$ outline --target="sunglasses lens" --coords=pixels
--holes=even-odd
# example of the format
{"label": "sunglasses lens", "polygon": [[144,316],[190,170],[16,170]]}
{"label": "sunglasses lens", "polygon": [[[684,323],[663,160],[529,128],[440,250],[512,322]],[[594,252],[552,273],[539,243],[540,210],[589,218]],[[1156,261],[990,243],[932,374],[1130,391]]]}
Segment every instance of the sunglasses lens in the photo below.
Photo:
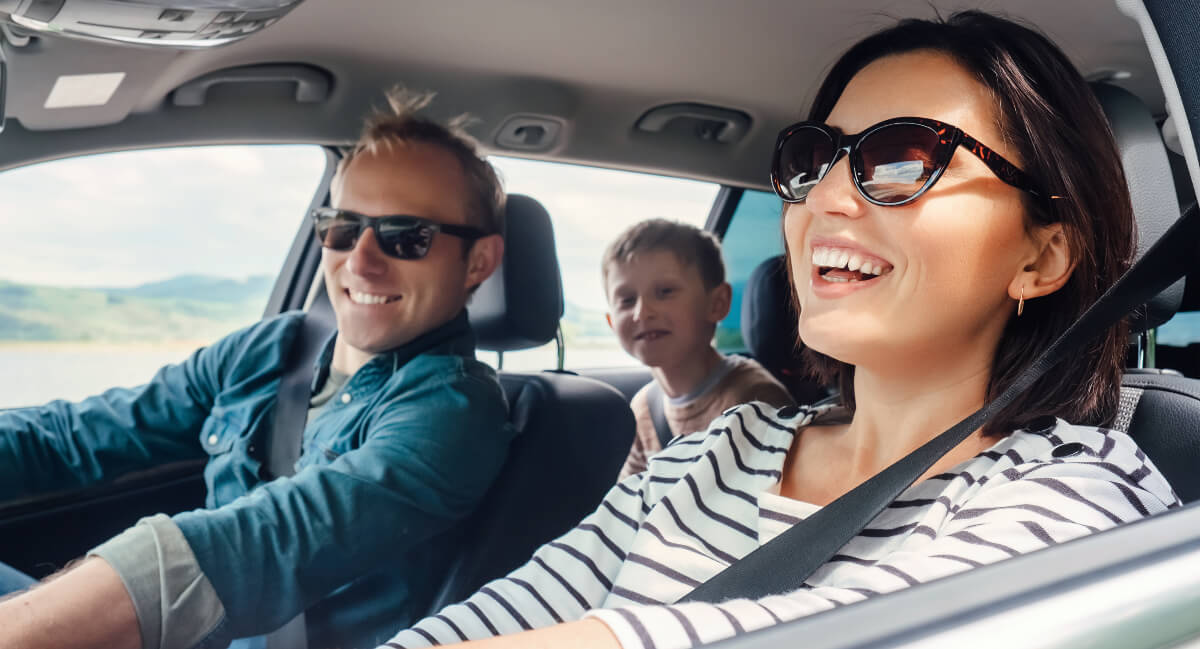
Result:
{"label": "sunglasses lens", "polygon": [[862,191],[873,199],[882,203],[899,203],[914,197],[924,186],[937,169],[940,137],[934,129],[912,124],[895,124],[880,129],[869,134],[859,142],[858,153],[861,165],[857,171]]}
{"label": "sunglasses lens", "polygon": [[316,220],[315,229],[318,240],[325,247],[333,250],[344,251],[352,249],[356,243],[360,232],[360,225],[357,220],[346,218],[334,212],[327,214],[320,214]]}
{"label": "sunglasses lens", "polygon": [[774,164],[773,171],[777,193],[785,200],[796,202],[805,200],[809,191],[820,181],[828,170],[833,156],[833,141],[829,135],[820,129],[809,127],[800,127],[787,137],[780,145]]}
{"label": "sunglasses lens", "polygon": [[384,219],[380,224],[379,230],[381,247],[386,254],[402,259],[421,259],[428,253],[431,246],[434,234],[434,229],[426,225],[408,222],[400,223],[393,223]]}

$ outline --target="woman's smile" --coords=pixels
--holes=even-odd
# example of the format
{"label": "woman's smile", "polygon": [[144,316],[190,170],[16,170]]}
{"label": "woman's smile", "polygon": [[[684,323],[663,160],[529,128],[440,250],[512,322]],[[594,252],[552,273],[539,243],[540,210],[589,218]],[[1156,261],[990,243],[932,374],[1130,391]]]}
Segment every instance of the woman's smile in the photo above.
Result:
{"label": "woman's smile", "polygon": [[811,244],[811,265],[812,269],[810,286],[817,297],[828,299],[840,297],[876,285],[895,269],[892,263],[852,242],[838,239],[820,237],[813,240]]}

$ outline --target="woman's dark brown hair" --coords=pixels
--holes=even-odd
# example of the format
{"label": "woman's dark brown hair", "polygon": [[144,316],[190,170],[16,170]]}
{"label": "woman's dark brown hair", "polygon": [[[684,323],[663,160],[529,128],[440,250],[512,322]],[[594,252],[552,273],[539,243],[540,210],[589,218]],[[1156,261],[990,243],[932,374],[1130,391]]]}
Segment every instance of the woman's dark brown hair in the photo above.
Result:
{"label": "woman's dark brown hair", "polygon": [[[1058,200],[1026,198],[1027,226],[1062,224],[1076,267],[1066,284],[1053,294],[1025,302],[1024,315],[1010,317],[996,350],[987,398],[994,399],[1129,267],[1134,248],[1134,228],[1131,204],[1118,152],[1104,114],[1086,82],[1064,54],[1044,36],[1012,21],[970,10],[934,20],[907,19],[856,44],[837,61],[819,89],[808,119],[824,121],[851,79],[870,63],[887,56],[918,51],[933,51],[949,56],[992,92],[1006,143],[1020,155],[1021,168]],[[985,427],[985,434],[997,435],[1021,428],[1036,416],[1053,415],[1078,424],[1105,425],[1112,421],[1118,407],[1120,379],[1129,328],[1124,322],[1090,344],[1078,360],[1054,368]],[[854,408],[853,366],[809,350],[804,351],[818,378],[839,387],[844,405]]]}

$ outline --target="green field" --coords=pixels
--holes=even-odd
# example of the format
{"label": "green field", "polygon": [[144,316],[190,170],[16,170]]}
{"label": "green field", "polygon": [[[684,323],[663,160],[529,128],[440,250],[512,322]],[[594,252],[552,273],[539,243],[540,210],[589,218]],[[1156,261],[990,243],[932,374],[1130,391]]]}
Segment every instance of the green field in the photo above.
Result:
{"label": "green field", "polygon": [[[0,342],[58,342],[147,343],[181,341],[210,341],[261,318],[273,281],[271,277],[259,276],[238,280],[207,276],[188,275],[130,288],[81,288],[29,285],[0,280]],[[612,338],[602,311],[584,308],[568,303],[563,318],[564,339],[585,344],[588,340]]]}
{"label": "green field", "polygon": [[0,280],[0,341],[84,341],[113,343],[183,341],[209,341],[260,318],[274,280],[263,275],[240,280],[198,276],[180,276],[169,280],[128,288],[72,288],[21,284]]}

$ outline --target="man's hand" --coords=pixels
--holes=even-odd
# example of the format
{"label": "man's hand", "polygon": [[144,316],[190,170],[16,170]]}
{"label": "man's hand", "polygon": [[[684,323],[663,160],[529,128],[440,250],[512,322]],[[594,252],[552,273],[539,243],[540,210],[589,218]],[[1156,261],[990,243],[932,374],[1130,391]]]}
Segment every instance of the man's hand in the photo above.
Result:
{"label": "man's hand", "polygon": [[7,649],[83,649],[88,648],[141,649],[140,629],[133,603],[116,572],[102,559],[93,557],[24,593],[0,603],[0,647]]}

